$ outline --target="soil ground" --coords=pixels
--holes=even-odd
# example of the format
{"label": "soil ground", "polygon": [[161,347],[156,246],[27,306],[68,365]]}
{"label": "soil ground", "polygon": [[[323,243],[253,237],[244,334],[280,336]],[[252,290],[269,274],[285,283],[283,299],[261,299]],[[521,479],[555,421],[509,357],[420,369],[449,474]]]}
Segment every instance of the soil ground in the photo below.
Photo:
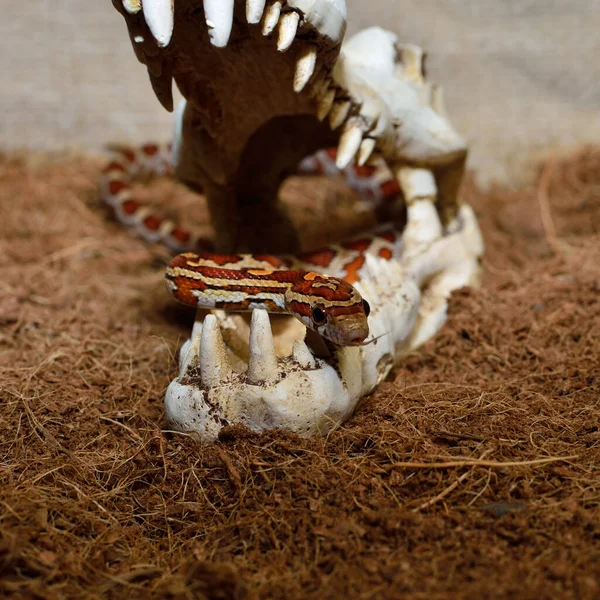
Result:
{"label": "soil ground", "polygon": [[[98,160],[78,157],[5,157],[0,158],[0,596],[8,598],[306,598],[554,598],[600,598],[600,151],[588,148],[567,159],[555,159],[541,166],[538,180],[529,189],[480,191],[467,180],[463,194],[478,212],[487,247],[483,288],[455,293],[444,330],[395,370],[346,425],[324,439],[303,439],[279,431],[256,435],[237,427],[224,431],[218,444],[204,445],[168,429],[163,412],[163,391],[176,373],[175,354],[189,332],[192,314],[173,304],[163,285],[164,253],[128,235],[108,217],[97,196]],[[319,215],[326,196],[335,198],[333,211],[348,212],[350,193],[320,181],[291,181],[285,193],[301,219],[307,207]],[[202,204],[159,182],[148,192],[196,209],[196,221],[207,223]]]}

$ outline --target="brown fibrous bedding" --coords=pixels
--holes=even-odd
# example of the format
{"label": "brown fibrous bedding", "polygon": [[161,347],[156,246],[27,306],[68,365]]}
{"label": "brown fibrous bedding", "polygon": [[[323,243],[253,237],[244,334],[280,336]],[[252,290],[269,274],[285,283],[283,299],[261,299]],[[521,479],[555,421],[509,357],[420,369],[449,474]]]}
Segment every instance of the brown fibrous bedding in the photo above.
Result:
{"label": "brown fibrous bedding", "polygon": [[[306,439],[276,431],[258,435],[238,427],[224,430],[219,443],[202,445],[187,435],[169,431],[163,408],[164,389],[176,374],[176,352],[190,330],[193,314],[173,304],[162,282],[166,253],[131,236],[109,217],[97,194],[100,160],[74,156],[2,156],[0,164],[0,596],[19,598],[532,598],[600,598],[600,150],[586,147],[570,157],[547,160],[530,187],[482,191],[469,179],[462,194],[476,209],[486,242],[482,288],[457,292],[450,302],[449,319],[440,334],[408,358],[370,397],[363,399],[351,421],[324,439]],[[315,213],[322,224],[342,222],[345,211],[348,230],[355,228],[352,194],[336,183],[308,180],[292,180],[283,192],[300,222]],[[208,228],[203,202],[160,180],[143,191],[166,208]]]}

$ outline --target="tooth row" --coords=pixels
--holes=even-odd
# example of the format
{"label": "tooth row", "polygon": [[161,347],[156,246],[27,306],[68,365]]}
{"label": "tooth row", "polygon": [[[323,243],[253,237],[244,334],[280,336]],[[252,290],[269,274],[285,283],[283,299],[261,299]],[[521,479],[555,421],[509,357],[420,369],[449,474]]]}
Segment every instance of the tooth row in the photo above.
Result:
{"label": "tooth row", "polygon": [[[313,85],[312,93],[317,97],[317,117],[322,120],[329,116],[330,127],[334,130],[347,123],[341,136],[336,164],[342,170],[358,155],[358,164],[365,164],[375,148],[375,134],[363,140],[363,127],[356,119],[348,118],[353,104],[348,100],[335,101],[336,91],[330,80],[324,78]],[[269,35],[279,23],[277,50],[283,52],[289,48],[295,39],[300,23],[300,15],[295,11],[282,13],[282,1],[274,0],[266,7],[266,0],[246,0],[246,16],[249,23],[256,24],[263,19],[262,34]],[[142,8],[147,24],[160,47],[169,45],[173,31],[174,0],[142,0],[122,0],[126,11],[133,15]],[[216,47],[227,46],[232,29],[234,0],[204,0],[204,12],[211,42]],[[159,101],[167,111],[173,111],[172,78],[171,73],[162,73],[162,64],[148,65],[151,85]],[[294,79],[294,91],[301,92],[314,75],[317,63],[317,47],[311,44],[306,48],[297,61]],[[361,107],[361,116],[369,118],[368,104]]]}
{"label": "tooth row", "polygon": [[[348,99],[347,97],[336,99],[337,87],[330,79],[324,78],[314,82],[311,87],[311,95],[316,99],[316,117],[322,121],[328,117],[331,129],[335,130],[345,124],[344,128],[340,137],[336,165],[340,169],[345,169],[356,156],[358,164],[362,166],[367,162],[375,150],[376,146],[376,140],[389,129],[389,122],[382,114],[382,108],[378,102],[372,99],[368,98],[362,103]],[[364,137],[367,132],[368,136]]]}
{"label": "tooth row", "polygon": [[[202,320],[196,321],[190,341],[182,348],[181,372],[183,376],[196,377],[199,372],[203,386],[210,388],[218,386],[231,380],[234,372],[227,351],[216,314],[209,314]],[[247,383],[254,385],[275,382],[279,376],[278,361],[269,316],[265,310],[255,309],[252,314],[250,328],[246,377]],[[317,367],[316,360],[303,340],[295,340],[293,348],[292,358],[302,369],[313,369]]]}
{"label": "tooth row", "polygon": [[[292,44],[296,36],[300,22],[300,15],[295,11],[282,13],[282,0],[274,0],[266,8],[266,0],[246,0],[246,17],[249,24],[258,24],[263,18],[262,33],[266,36],[270,35],[278,24],[277,50],[284,53]],[[172,37],[174,24],[174,0],[142,0],[125,0],[121,0],[125,9],[130,14],[135,14],[142,10],[147,24],[159,47],[167,47]],[[226,47],[231,34],[233,22],[234,0],[204,0],[204,13],[211,44],[216,47]],[[303,90],[315,71],[317,55],[317,46],[310,45],[298,60],[294,80],[294,89],[297,93]],[[153,88],[163,106],[171,106],[170,93],[171,82],[167,84],[163,81],[158,81],[158,73],[152,73],[151,78]]]}

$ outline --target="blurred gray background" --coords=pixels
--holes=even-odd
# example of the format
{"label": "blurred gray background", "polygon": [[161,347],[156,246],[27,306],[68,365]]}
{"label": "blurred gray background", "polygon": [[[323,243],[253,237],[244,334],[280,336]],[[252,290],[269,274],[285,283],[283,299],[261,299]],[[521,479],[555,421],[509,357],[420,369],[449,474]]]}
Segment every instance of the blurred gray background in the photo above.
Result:
{"label": "blurred gray background", "polygon": [[[398,33],[403,41],[416,43],[429,50],[428,77],[445,85],[447,108],[456,126],[469,140],[471,147],[470,164],[481,180],[517,181],[527,175],[535,160],[551,152],[567,150],[582,143],[600,142],[600,0],[347,0],[349,12],[349,34],[369,25],[381,25]],[[109,141],[164,141],[170,138],[171,116],[163,110],[152,94],[145,70],[135,59],[122,17],[113,8],[110,0],[30,0],[26,2],[5,1],[0,28],[0,149],[54,149],[97,150]]]}

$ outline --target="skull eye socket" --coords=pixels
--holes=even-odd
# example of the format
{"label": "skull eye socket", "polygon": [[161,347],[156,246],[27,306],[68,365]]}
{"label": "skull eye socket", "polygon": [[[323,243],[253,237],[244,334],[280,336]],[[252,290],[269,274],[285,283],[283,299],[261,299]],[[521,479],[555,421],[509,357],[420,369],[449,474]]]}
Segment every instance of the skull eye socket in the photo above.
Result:
{"label": "skull eye socket", "polygon": [[326,314],[321,308],[317,307],[312,309],[312,319],[315,325],[319,326],[325,324],[327,319]]}
{"label": "skull eye socket", "polygon": [[371,311],[371,309],[369,303],[365,300],[363,300],[363,308],[365,315],[366,316],[368,317]]}

